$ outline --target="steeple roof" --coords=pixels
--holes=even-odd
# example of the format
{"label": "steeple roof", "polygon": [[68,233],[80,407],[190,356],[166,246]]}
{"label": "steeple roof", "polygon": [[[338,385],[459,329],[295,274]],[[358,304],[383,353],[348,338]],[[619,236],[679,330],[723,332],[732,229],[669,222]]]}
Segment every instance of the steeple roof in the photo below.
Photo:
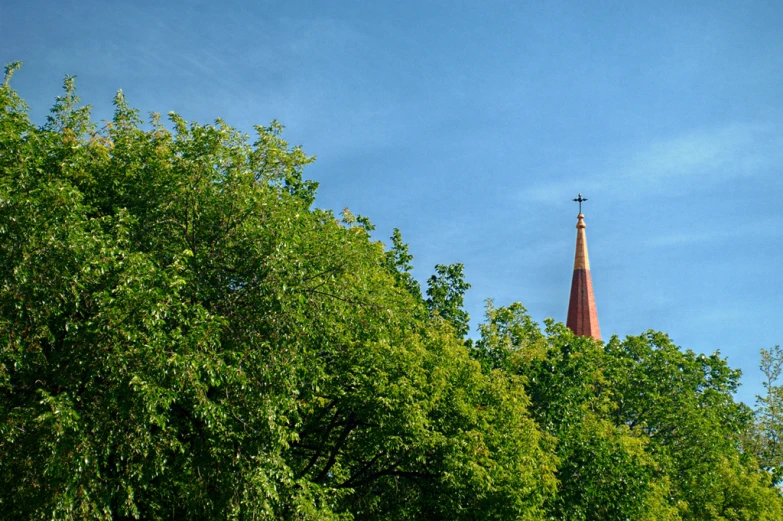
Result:
{"label": "steeple roof", "polygon": [[584,216],[581,212],[581,202],[585,200],[579,194],[579,199],[574,200],[580,202],[580,212],[577,217],[577,235],[574,267],[568,312],[566,326],[579,336],[589,336],[601,341],[600,330],[592,283],[585,230]]}

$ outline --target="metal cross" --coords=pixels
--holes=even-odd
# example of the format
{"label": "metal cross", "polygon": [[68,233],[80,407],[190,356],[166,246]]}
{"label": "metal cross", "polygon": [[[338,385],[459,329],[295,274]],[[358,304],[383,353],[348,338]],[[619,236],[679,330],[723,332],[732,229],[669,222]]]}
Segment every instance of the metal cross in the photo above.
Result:
{"label": "metal cross", "polygon": [[578,198],[573,199],[574,202],[578,202],[579,204],[579,211],[580,215],[582,213],[581,208],[582,201],[583,202],[588,200],[587,198],[583,198],[581,193],[579,193],[578,196]]}

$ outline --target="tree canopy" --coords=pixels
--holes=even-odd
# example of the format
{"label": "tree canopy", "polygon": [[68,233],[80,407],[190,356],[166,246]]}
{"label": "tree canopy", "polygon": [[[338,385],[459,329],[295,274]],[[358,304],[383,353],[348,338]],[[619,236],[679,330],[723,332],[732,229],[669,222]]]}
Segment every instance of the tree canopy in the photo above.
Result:
{"label": "tree canopy", "polygon": [[32,124],[25,103],[11,87],[12,63],[0,91],[0,509],[8,519],[388,519],[747,520],[783,518],[783,504],[769,471],[769,453],[749,449],[759,430],[750,410],[732,399],[740,375],[716,354],[708,357],[679,349],[664,334],[652,332],[600,345],[550,321],[542,331],[520,304],[488,308],[474,343],[462,299],[468,288],[461,263],[437,265],[424,293],[412,275],[412,256],[397,229],[388,248],[373,238],[370,220],[344,211],[341,218],[314,206],[317,184],[304,178],[304,168],[314,159],[284,140],[280,123],[256,127],[253,139],[219,120],[211,124],[190,123],[173,112],[165,124],[156,113],[145,120],[118,92],[113,119],[98,126],[76,94],[73,78],[68,78],[44,125]]}

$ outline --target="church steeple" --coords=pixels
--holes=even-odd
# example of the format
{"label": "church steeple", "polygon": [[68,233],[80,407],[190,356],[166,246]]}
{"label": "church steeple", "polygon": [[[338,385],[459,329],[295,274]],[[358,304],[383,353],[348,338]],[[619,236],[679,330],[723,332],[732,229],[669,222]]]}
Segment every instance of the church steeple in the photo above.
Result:
{"label": "church steeple", "polygon": [[592,284],[585,229],[584,216],[581,212],[581,203],[587,200],[580,194],[574,201],[579,202],[579,213],[577,217],[577,235],[574,267],[569,305],[566,326],[579,336],[589,336],[601,341],[601,336]]}

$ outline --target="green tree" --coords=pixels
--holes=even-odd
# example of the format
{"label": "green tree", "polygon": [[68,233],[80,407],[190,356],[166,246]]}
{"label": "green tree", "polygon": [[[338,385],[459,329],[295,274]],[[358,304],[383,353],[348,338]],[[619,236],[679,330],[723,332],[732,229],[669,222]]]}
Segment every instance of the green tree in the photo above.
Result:
{"label": "green tree", "polygon": [[487,307],[487,321],[479,327],[481,337],[472,352],[487,371],[501,371],[520,376],[531,401],[531,413],[542,428],[556,440],[558,493],[547,501],[547,510],[553,519],[583,520],[632,519],[740,520],[781,518],[783,503],[767,472],[759,469],[753,455],[742,449],[742,441],[751,423],[748,408],[732,399],[741,375],[716,354],[705,356],[682,350],[661,333],[652,332],[622,340],[613,337],[605,347],[589,338],[576,337],[562,325],[549,321],[543,334],[519,304],[496,308],[490,300]]}
{"label": "green tree", "polygon": [[760,368],[764,377],[763,385],[767,394],[763,396],[757,396],[757,407],[755,411],[755,421],[754,430],[748,444],[757,456],[762,467],[766,469],[772,473],[776,484],[780,484],[783,479],[783,386],[778,383],[783,369],[783,352],[778,345],[769,350],[762,349]]}
{"label": "green tree", "polygon": [[544,334],[530,318],[522,305],[516,302],[507,307],[496,307],[490,300],[487,304],[487,321],[479,327],[481,337],[474,349],[475,356],[491,371],[502,371],[516,376],[524,385],[531,399],[531,412],[541,427],[555,439],[555,454],[559,461],[557,469],[558,493],[546,502],[550,519],[575,520],[602,520],[653,519],[649,513],[655,508],[660,513],[667,512],[651,479],[654,462],[646,452],[644,441],[632,436],[627,427],[614,425],[609,414],[613,407],[608,381],[604,374],[606,358],[602,348],[591,339],[577,337],[561,324],[548,322]]}
{"label": "green tree", "polygon": [[436,273],[428,279],[428,287],[426,293],[428,297],[426,301],[427,306],[433,316],[438,316],[450,323],[454,328],[459,337],[464,337],[469,331],[469,315],[463,308],[465,292],[470,288],[470,284],[464,280],[464,267],[460,262],[449,265],[443,265],[439,264],[435,266]]}
{"label": "green tree", "polygon": [[[25,105],[8,83],[15,66],[9,67],[0,95],[0,509],[6,518],[189,519],[541,519],[543,502],[554,492],[553,460],[546,439],[528,413],[525,391],[508,379],[483,373],[449,324],[429,316],[421,299],[389,269],[389,252],[369,238],[370,221],[311,208],[317,185],[303,179],[303,169],[313,159],[283,140],[279,123],[257,128],[254,142],[221,121],[202,126],[170,113],[170,130],[154,113],[146,124],[119,92],[113,119],[100,129],[89,120],[89,107],[81,107],[70,77],[43,128],[30,123]],[[447,292],[445,302],[456,305],[456,295]]]}
{"label": "green tree", "polygon": [[783,511],[780,495],[771,485],[770,476],[759,469],[754,458],[741,449],[744,434],[751,426],[751,412],[745,405],[734,401],[733,395],[739,384],[740,372],[731,368],[717,352],[709,356],[679,349],[665,334],[651,331],[643,335],[611,340],[606,347],[609,363],[606,374],[612,383],[615,424],[627,426],[637,436],[647,441],[647,449],[656,462],[656,477],[669,480],[671,500],[680,509],[682,518],[689,520],[756,519],[777,519]]}
{"label": "green tree", "polygon": [[413,257],[409,252],[409,248],[408,244],[404,243],[399,229],[395,228],[391,237],[392,245],[385,255],[385,264],[394,275],[398,283],[417,299],[421,299],[421,289],[420,285],[412,275],[413,266],[411,263]]}

